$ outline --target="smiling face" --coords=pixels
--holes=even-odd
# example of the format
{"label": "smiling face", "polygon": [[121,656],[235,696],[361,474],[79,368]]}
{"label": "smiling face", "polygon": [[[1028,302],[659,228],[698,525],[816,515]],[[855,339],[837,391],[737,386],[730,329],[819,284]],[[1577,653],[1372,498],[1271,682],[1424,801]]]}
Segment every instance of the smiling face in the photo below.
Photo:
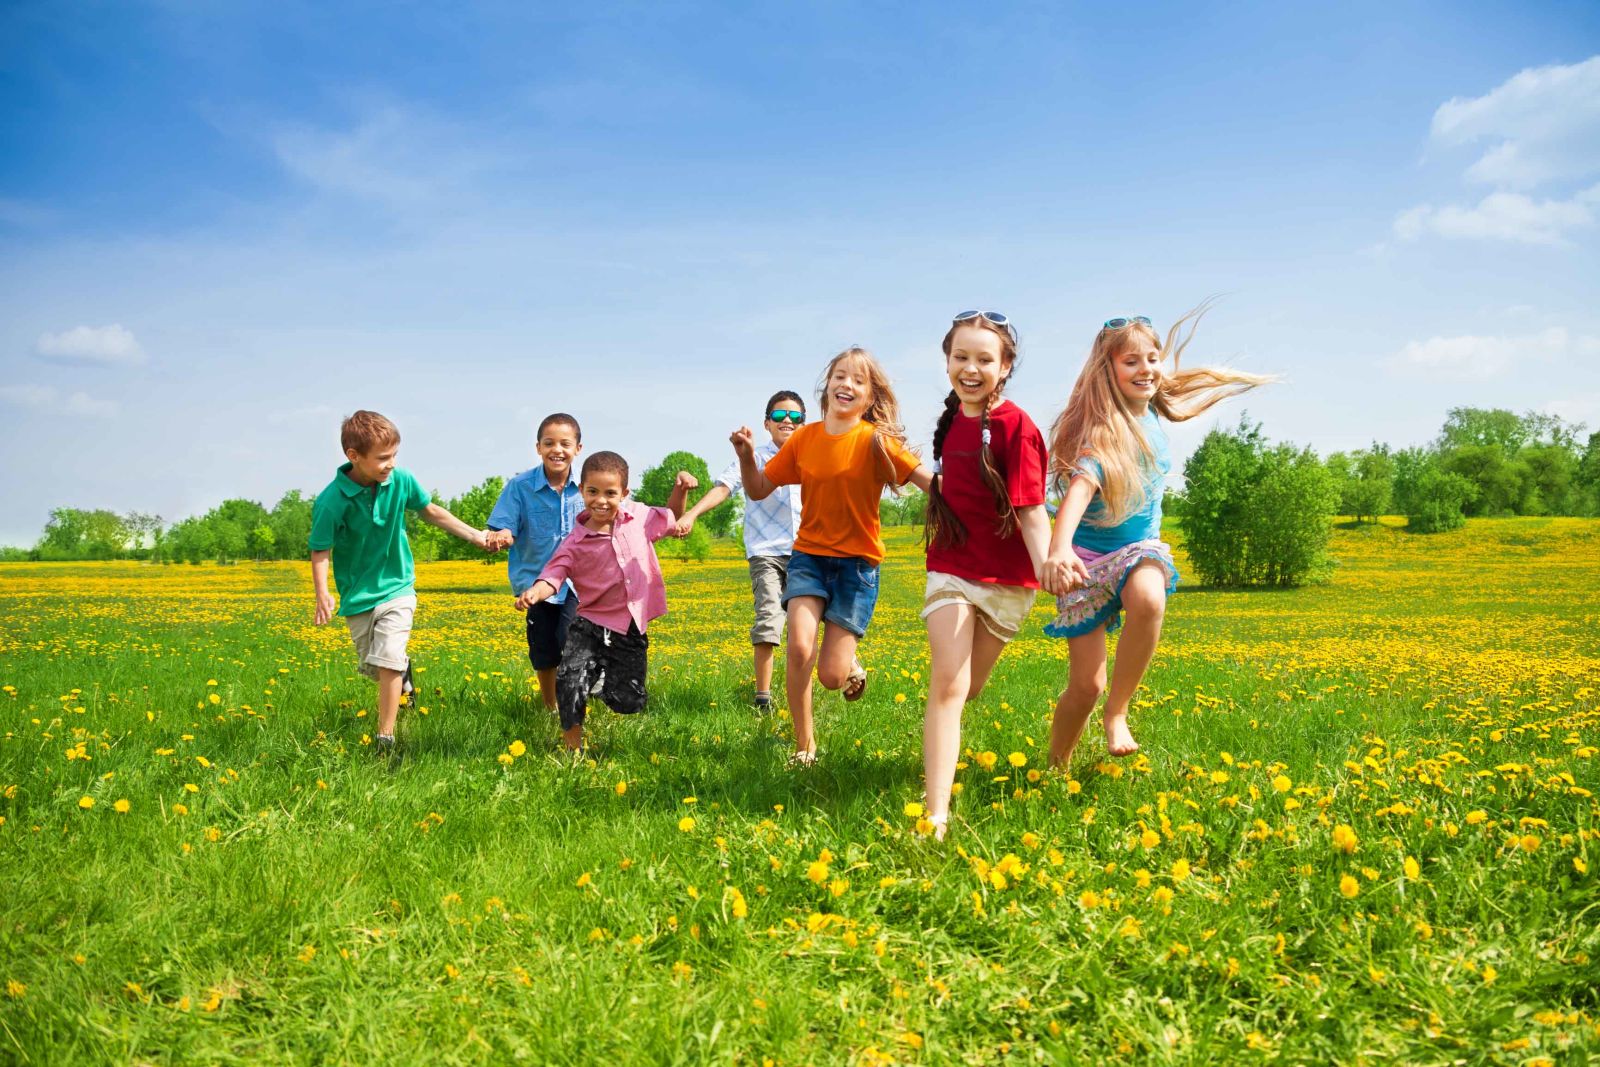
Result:
{"label": "smiling face", "polygon": [[872,403],[873,393],[869,369],[865,361],[847,354],[838,358],[834,363],[826,380],[823,397],[824,412],[829,418],[851,422],[857,421]]}
{"label": "smiling face", "polygon": [[585,507],[589,513],[591,521],[597,525],[608,525],[615,521],[621,502],[628,496],[628,490],[624,476],[618,471],[600,470],[590,472],[584,476],[581,488]]}
{"label": "smiling face", "polygon": [[582,449],[577,437],[577,429],[572,424],[557,422],[545,426],[536,445],[536,450],[542,461],[547,480],[557,486],[565,484],[570,474],[572,463]]}
{"label": "smiling face", "polygon": [[1010,371],[1010,362],[1004,358],[1001,337],[996,331],[972,325],[962,325],[951,334],[947,360],[947,375],[966,415],[974,416],[980,415],[990,398]]}
{"label": "smiling face", "polygon": [[1131,330],[1117,356],[1112,357],[1111,364],[1114,381],[1118,391],[1136,413],[1142,414],[1158,390],[1162,375],[1162,353],[1155,341],[1138,330]]}
{"label": "smiling face", "polygon": [[363,486],[371,486],[385,482],[394,469],[400,443],[396,442],[388,445],[376,446],[366,453],[362,453],[352,448],[345,452],[352,466],[348,476],[354,481]]}

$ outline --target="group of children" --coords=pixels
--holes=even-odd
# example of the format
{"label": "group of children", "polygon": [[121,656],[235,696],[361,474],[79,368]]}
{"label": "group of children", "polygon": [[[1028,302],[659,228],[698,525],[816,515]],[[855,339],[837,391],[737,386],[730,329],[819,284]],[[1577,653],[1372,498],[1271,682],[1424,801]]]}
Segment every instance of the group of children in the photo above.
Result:
{"label": "group of children", "polygon": [[[665,588],[652,543],[664,536],[686,536],[700,516],[740,491],[745,496],[744,533],[755,613],[752,629],[756,708],[770,711],[774,654],[787,626],[786,689],[798,767],[817,761],[811,679],[853,701],[865,693],[870,675],[856,654],[874,613],[884,549],[878,517],[882,494],[910,483],[927,492],[925,619],[932,657],[924,728],[926,816],[941,839],[947,829],[963,707],[981,692],[1005,646],[1022,628],[1041,589],[1056,597],[1057,615],[1044,631],[1069,641],[1069,677],[1051,723],[1050,762],[1065,766],[1100,696],[1109,752],[1124,756],[1138,750],[1126,721],[1130,702],[1152,658],[1177,570],[1160,534],[1162,494],[1170,463],[1163,421],[1184,421],[1268,378],[1220,368],[1179,369],[1180,359],[1206,307],[1182,316],[1162,338],[1143,315],[1106,320],[1048,441],[1025,412],[1003,395],[1019,365],[1018,330],[1002,313],[972,310],[955,316],[942,342],[950,390],[934,433],[930,466],[908,448],[892,386],[871,353],[853,346],[831,358],[821,379],[819,421],[808,423],[805,399],[787,389],[771,396],[763,411],[767,442],[743,426],[729,436],[736,458],[697,504],[684,507],[696,479],[680,471],[666,507],[647,507],[629,498],[627,463],[616,452],[593,452],[572,475],[583,444],[578,420],[564,412],[547,416],[537,429],[540,465],[510,480],[481,532],[432,502],[412,475],[393,466],[400,434],[386,418],[363,410],[345,420],[340,436],[348,461],[317,499],[310,542],[319,626],[334,613],[327,586],[329,556],[362,672],[379,683],[379,751],[392,752],[398,703],[411,684],[406,644],[415,605],[412,559],[404,533],[405,510],[489,552],[510,549],[508,570],[517,608],[525,611],[529,655],[545,705],[559,712],[564,746],[580,751],[590,694],[624,715],[645,708],[648,624],[666,611]],[[1127,616],[1108,692],[1106,639]],[[1052,482],[1063,492],[1052,527],[1045,496]]]}

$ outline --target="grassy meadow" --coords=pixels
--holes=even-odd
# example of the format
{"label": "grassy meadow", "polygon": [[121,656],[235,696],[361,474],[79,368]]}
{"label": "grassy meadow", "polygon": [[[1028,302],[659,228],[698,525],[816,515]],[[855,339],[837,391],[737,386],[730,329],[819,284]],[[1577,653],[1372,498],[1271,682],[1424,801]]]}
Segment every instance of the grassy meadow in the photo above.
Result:
{"label": "grassy meadow", "polygon": [[1588,1063],[1600,1053],[1600,521],[1479,520],[1452,534],[1418,538],[1388,526],[1336,531],[1331,581],[1294,591],[1179,590],[1132,722],[1143,752],[1111,763],[1093,723],[1069,775],[1043,767],[1050,708],[1065,675],[1064,644],[1043,637],[1044,599],[968,716],[951,837],[941,846],[919,832],[920,726],[927,653],[920,609],[923,567],[910,531],[893,531],[881,602],[862,654],[874,677],[861,704],[819,699],[820,765],[786,770],[787,722],[748,710],[750,609],[744,563],[726,544],[709,563],[666,563],[671,613],[652,627],[652,709],[638,718],[593,712],[595,759],[575,766],[555,755],[556,722],[538,704],[501,563],[420,566],[416,705],[401,712],[406,761],[392,770],[371,755],[374,687],[355,673],[345,630],[314,627],[307,565],[17,564],[0,571],[0,1063],[446,1063]]}

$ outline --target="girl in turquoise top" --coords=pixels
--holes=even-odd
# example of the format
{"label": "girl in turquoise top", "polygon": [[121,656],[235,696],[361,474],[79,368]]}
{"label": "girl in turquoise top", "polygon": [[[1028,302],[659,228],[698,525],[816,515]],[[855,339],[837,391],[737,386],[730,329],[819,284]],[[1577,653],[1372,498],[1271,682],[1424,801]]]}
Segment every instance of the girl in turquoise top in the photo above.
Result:
{"label": "girl in turquoise top", "polygon": [[1161,502],[1171,464],[1163,421],[1186,421],[1227,398],[1272,379],[1214,367],[1179,370],[1179,359],[1208,303],[1179,318],[1162,340],[1144,316],[1109,319],[1097,334],[1088,359],[1051,434],[1051,470],[1066,486],[1041,579],[1046,590],[1057,595],[1058,615],[1045,632],[1069,640],[1069,684],[1058,700],[1052,726],[1050,759],[1053,766],[1066,766],[1093,709],[1106,688],[1107,634],[1116,631],[1127,614],[1103,716],[1108,749],[1113,756],[1126,756],[1138,750],[1127,723],[1128,706],[1153,656],[1160,632],[1166,599],[1180,579],[1168,546],[1160,540]]}

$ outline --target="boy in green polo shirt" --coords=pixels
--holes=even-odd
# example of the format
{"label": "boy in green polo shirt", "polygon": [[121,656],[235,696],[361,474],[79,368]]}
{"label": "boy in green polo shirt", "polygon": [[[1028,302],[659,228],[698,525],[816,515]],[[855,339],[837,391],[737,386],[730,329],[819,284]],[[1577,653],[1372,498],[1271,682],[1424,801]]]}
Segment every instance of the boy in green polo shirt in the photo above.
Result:
{"label": "boy in green polo shirt", "polygon": [[315,500],[309,543],[316,600],[315,624],[324,626],[335,613],[335,603],[327,588],[330,556],[339,597],[338,614],[346,619],[356,650],[360,672],[378,682],[377,753],[386,757],[394,755],[394,734],[401,695],[411,691],[411,670],[406,648],[416,606],[413,559],[404,526],[406,510],[417,511],[422,520],[493,553],[506,538],[491,540],[438,505],[410,472],[394,466],[401,438],[394,424],[377,412],[359,410],[341,424],[341,443],[348,460]]}

